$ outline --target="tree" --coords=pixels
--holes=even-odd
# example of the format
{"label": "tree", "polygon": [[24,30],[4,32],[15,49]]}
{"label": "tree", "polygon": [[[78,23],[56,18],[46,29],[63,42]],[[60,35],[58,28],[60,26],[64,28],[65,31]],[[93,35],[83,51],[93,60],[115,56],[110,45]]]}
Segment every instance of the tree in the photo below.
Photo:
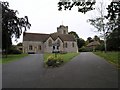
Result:
{"label": "tree", "polygon": [[115,49],[120,50],[120,43],[118,43],[120,40],[120,1],[116,2],[112,1],[110,4],[110,6],[109,4],[107,9],[108,11],[107,19],[109,20],[111,28],[110,26],[111,31],[112,30],[111,34],[106,38],[108,39],[107,42],[109,46],[108,49],[112,49],[111,48],[114,50],[117,50]]}
{"label": "tree", "polygon": [[79,37],[77,33],[73,31],[72,31],[67,34],[69,34],[73,35],[75,38],[76,39],[80,38]]}
{"label": "tree", "polygon": [[109,32],[109,30],[108,26],[109,26],[108,22],[106,22],[105,13],[104,15],[105,9],[103,0],[101,3],[100,1],[100,6],[98,6],[97,11],[98,12],[100,16],[97,17],[93,19],[89,19],[88,22],[90,22],[90,24],[94,26],[97,30],[99,33],[100,31],[101,36],[103,36],[104,40],[105,53],[107,51],[106,38]]}
{"label": "tree", "polygon": [[22,46],[22,43],[21,42],[16,45],[18,46]]}
{"label": "tree", "polygon": [[67,34],[69,34],[73,35],[75,38],[77,42],[78,48],[80,48],[85,45],[85,41],[81,38],[79,38],[78,34],[76,32],[72,31]]}
{"label": "tree", "polygon": [[92,42],[94,40],[90,37],[87,38],[88,43]]}
{"label": "tree", "polygon": [[27,16],[20,18],[17,16],[18,12],[17,10],[9,9],[9,3],[7,2],[0,2],[0,4],[2,7],[2,38],[3,36],[2,41],[2,47],[3,45],[2,50],[5,50],[7,55],[7,52],[12,44],[12,38],[15,37],[17,41],[18,37],[19,38],[23,31],[27,31],[25,30],[30,29],[31,24],[30,24]]}
{"label": "tree", "polygon": [[64,10],[68,10],[67,9],[71,10],[73,7],[73,6],[77,6],[78,8],[78,12],[87,13],[85,12],[90,11],[94,9],[93,6],[95,4],[95,0],[89,0],[85,2],[85,0],[71,0],[73,1],[67,0],[60,0],[58,3],[58,10],[61,11],[64,7]]}
{"label": "tree", "polygon": [[79,49],[80,48],[85,45],[85,40],[81,38],[77,39],[77,43]]}
{"label": "tree", "polygon": [[100,42],[100,39],[96,34],[93,39],[94,40]]}

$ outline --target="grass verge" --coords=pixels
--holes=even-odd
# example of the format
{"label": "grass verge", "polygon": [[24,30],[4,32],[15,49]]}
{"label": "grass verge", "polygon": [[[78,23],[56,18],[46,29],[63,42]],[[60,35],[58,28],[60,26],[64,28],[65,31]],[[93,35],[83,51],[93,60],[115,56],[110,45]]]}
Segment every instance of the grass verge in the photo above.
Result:
{"label": "grass verge", "polygon": [[[64,63],[66,63],[70,61],[71,59],[80,54],[81,53],[68,53],[64,54],[57,54],[62,58],[63,58]],[[52,55],[55,55],[50,53],[45,53],[44,56],[44,62],[46,62],[48,57]]]}
{"label": "grass verge", "polygon": [[102,52],[92,52],[95,54],[101,57],[102,57],[109,62],[113,64],[119,68],[120,68],[119,58],[120,52],[116,52],[112,51],[114,52],[106,52],[108,53]]}
{"label": "grass verge", "polygon": [[29,54],[11,54],[13,55],[8,55],[6,59],[5,57],[1,59],[0,58],[0,63],[5,64],[5,63],[9,63],[15,61],[16,61],[28,55]]}

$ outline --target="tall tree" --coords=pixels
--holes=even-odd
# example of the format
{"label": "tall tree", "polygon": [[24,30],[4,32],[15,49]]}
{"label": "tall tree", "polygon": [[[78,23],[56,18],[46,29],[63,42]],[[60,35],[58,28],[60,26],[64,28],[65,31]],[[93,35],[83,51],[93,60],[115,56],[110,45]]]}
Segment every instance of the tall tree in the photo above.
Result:
{"label": "tall tree", "polygon": [[86,0],[88,1],[82,0],[60,0],[58,3],[58,10],[61,11],[62,9],[67,10],[67,9],[70,10],[75,6],[79,7],[78,8],[78,12],[85,13],[88,11],[90,11],[94,9],[93,6],[96,2],[94,1],[96,0]]}
{"label": "tall tree", "polygon": [[104,12],[105,12],[106,9],[105,8],[104,2],[102,0],[100,3],[99,1],[99,5],[101,5],[96,8],[98,13],[99,13],[100,16],[97,17],[93,19],[89,19],[88,22],[90,22],[90,24],[94,26],[97,30],[99,33],[100,31],[100,33],[103,37],[104,38],[104,42],[105,52],[107,51],[106,38],[108,34],[109,30],[108,27],[108,23],[106,21],[105,15],[106,16]]}
{"label": "tall tree", "polygon": [[90,37],[87,38],[88,43],[92,42],[94,40]]}
{"label": "tall tree", "polygon": [[73,31],[72,31],[67,34],[69,34],[73,35],[75,38],[76,39],[80,38],[79,37],[77,33]]}
{"label": "tall tree", "polygon": [[73,35],[75,38],[77,42],[78,48],[80,48],[85,45],[85,43],[84,39],[80,38],[79,37],[77,33],[73,31],[72,31],[67,34],[69,34]]}
{"label": "tall tree", "polygon": [[93,39],[96,41],[100,42],[100,39],[96,34]]}
{"label": "tall tree", "polygon": [[109,4],[107,9],[108,11],[107,19],[109,20],[111,28],[110,26],[110,28],[112,31],[110,35],[108,36],[108,40],[107,40],[109,47],[110,48],[110,44],[114,45],[112,46],[111,47],[113,47],[115,49],[116,47],[119,51],[120,49],[120,43],[118,43],[120,40],[120,1],[115,1],[117,2],[113,1],[110,3],[110,6]]}
{"label": "tall tree", "polygon": [[17,41],[18,37],[19,38],[23,31],[27,31],[25,30],[30,29],[31,24],[29,23],[28,18],[27,16],[20,18],[17,16],[18,12],[17,10],[10,9],[9,7],[9,3],[7,2],[0,2],[0,3],[2,7],[2,38],[3,36],[2,41],[2,47],[3,45],[2,50],[5,50],[6,51],[6,55],[9,48],[12,44],[12,38],[15,37]]}

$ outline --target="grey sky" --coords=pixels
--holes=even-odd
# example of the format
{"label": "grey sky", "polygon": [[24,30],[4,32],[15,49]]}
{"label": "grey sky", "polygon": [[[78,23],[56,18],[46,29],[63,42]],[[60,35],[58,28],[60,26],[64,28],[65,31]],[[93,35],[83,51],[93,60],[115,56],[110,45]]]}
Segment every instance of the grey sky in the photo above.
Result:
{"label": "grey sky", "polygon": [[[88,12],[85,14],[83,14],[77,11],[78,10],[77,7],[73,7],[71,11],[67,10],[68,11],[58,11],[58,9],[57,4],[59,0],[5,0],[9,2],[10,6],[10,8],[15,9],[13,10],[18,10],[19,14],[18,16],[22,17],[26,15],[27,15],[32,26],[31,26],[30,30],[27,30],[27,32],[40,33],[52,33],[57,31],[57,27],[61,25],[63,21],[63,25],[68,26],[69,33],[71,31],[76,31],[79,36],[79,37],[84,39],[85,40],[89,37],[94,37],[94,35],[99,34],[94,32],[93,33],[94,29],[90,24],[86,22],[87,20],[95,15],[95,12],[93,11]],[[22,35],[21,37],[17,43],[20,42],[22,42]],[[17,44],[16,43],[13,39],[13,44]],[[110,0],[106,0],[107,4],[108,4],[108,1]],[[99,1],[101,0],[97,0]]]}

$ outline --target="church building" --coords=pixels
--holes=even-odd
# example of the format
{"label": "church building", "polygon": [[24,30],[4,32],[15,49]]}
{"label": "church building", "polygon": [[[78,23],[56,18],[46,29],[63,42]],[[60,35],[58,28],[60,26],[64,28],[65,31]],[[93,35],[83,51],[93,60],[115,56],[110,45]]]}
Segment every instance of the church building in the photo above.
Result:
{"label": "church building", "polygon": [[73,35],[68,34],[68,26],[59,25],[61,26],[57,27],[57,32],[49,34],[35,33],[31,33],[25,32],[23,35],[23,53],[43,53],[47,52],[48,53],[52,53],[53,51],[53,46],[56,42],[59,46],[59,51],[62,52],[78,52],[78,48],[77,43]]}

